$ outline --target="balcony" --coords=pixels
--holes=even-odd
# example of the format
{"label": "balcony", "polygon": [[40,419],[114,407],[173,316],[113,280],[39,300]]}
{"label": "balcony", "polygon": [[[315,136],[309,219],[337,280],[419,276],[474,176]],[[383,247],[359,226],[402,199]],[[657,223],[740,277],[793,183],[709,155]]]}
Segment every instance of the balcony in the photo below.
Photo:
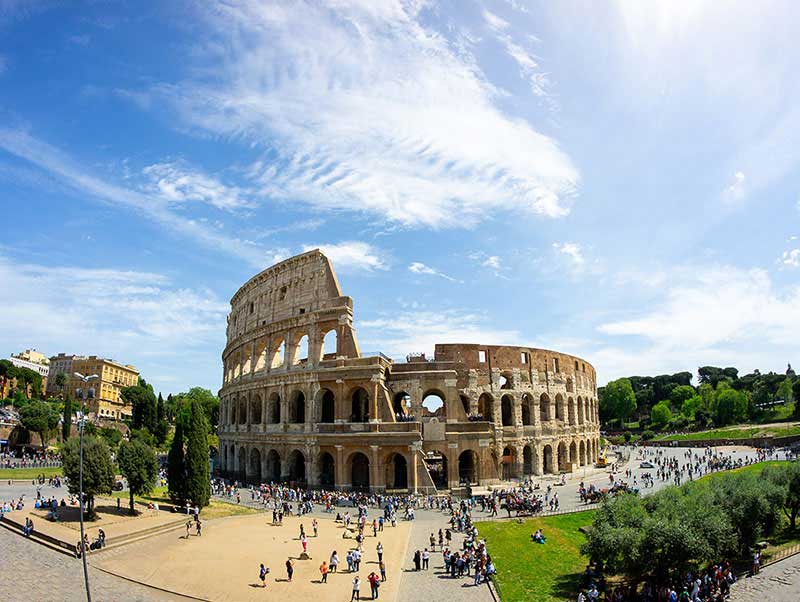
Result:
{"label": "balcony", "polygon": [[[468,421],[464,422],[448,422],[446,425],[446,434],[457,433],[491,433],[494,429],[494,423],[487,421]],[[513,427],[506,427],[513,429]]]}
{"label": "balcony", "polygon": [[368,433],[421,433],[421,422],[411,422],[393,423],[389,422],[369,423],[359,422],[357,423],[318,423],[316,426],[318,434],[339,434]]}

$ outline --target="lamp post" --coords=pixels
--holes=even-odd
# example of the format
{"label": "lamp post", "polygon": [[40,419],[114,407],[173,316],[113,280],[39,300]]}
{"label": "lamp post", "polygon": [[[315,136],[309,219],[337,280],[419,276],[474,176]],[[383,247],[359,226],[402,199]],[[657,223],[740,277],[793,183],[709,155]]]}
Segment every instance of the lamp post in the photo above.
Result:
{"label": "lamp post", "polygon": [[[88,570],[86,557],[88,551],[84,544],[84,506],[83,483],[83,446],[85,419],[85,408],[83,404],[83,398],[92,399],[94,396],[94,389],[88,386],[84,397],[84,388],[79,388],[76,392],[76,397],[80,400],[81,414],[79,426],[79,475],[80,533],[82,553],[81,552],[86,592],[87,602],[91,602],[91,597],[89,585]],[[95,374],[85,376],[75,371],[74,376],[87,385],[90,380],[98,378],[99,377]]]}

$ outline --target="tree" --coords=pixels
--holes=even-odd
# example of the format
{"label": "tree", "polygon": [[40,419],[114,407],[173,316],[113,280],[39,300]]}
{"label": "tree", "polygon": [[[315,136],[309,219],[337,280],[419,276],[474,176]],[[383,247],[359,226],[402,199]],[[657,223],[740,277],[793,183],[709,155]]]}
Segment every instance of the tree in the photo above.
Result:
{"label": "tree", "polygon": [[219,420],[219,400],[210,390],[199,387],[192,387],[189,391],[178,394],[174,400],[178,406],[187,406],[190,402],[195,401],[199,402],[205,414],[207,422],[209,426],[209,432],[216,432]]}
{"label": "tree", "polygon": [[653,406],[651,413],[651,419],[654,424],[662,428],[669,423],[672,418],[672,413],[670,409],[669,403],[664,400]]}
{"label": "tree", "polygon": [[[130,404],[132,408],[132,417],[131,428],[136,429],[147,428],[151,433],[155,430],[157,422],[157,401],[155,396],[151,389],[146,386],[139,385],[123,388],[121,392],[121,396],[126,404]],[[144,382],[142,378],[139,382]]]}
{"label": "tree", "polygon": [[156,417],[157,421],[153,434],[159,447],[164,445],[169,431],[169,425],[166,419],[166,415],[165,400],[159,392],[157,403]]}
{"label": "tree", "polygon": [[697,411],[702,408],[703,400],[701,396],[697,395],[685,400],[680,407],[682,415],[691,421],[695,421]]}
{"label": "tree", "polygon": [[186,446],[185,462],[186,466],[186,498],[195,505],[202,507],[208,505],[210,498],[210,466],[209,462],[208,425],[204,409],[199,401],[192,400],[189,407],[188,419],[185,432]]}
{"label": "tree", "polygon": [[670,395],[670,401],[672,406],[678,408],[682,408],[683,403],[696,395],[695,389],[688,385],[680,385],[673,389]]}
{"label": "tree", "polygon": [[[95,518],[94,507],[94,495],[111,493],[114,482],[114,468],[108,447],[105,442],[94,436],[88,436],[84,434],[83,473],[83,488],[86,498],[86,508],[88,517],[91,521]],[[79,466],[80,462],[79,445],[79,438],[70,438],[62,447],[62,454],[63,471],[68,480],[68,490],[73,494],[79,494]]]}
{"label": "tree", "polygon": [[168,481],[168,492],[169,496],[174,502],[183,503],[186,498],[186,470],[184,440],[184,417],[180,414],[176,416],[176,425],[172,443],[169,450],[167,463]]}
{"label": "tree", "polygon": [[782,400],[786,403],[792,403],[794,399],[793,387],[791,378],[787,376],[781,383],[777,391],[777,397]]}
{"label": "tree", "polygon": [[727,387],[718,391],[716,397],[716,402],[715,423],[718,425],[726,425],[745,420],[748,414],[748,399],[746,393]]}
{"label": "tree", "polygon": [[794,413],[795,417],[800,417],[800,377],[793,383],[793,396],[795,400],[795,408]]}
{"label": "tree", "polygon": [[789,520],[791,530],[795,529],[798,515],[800,515],[800,463],[796,462],[792,462],[787,465],[773,466],[767,466],[762,474],[766,479],[774,484],[781,489],[782,493],[781,504],[784,513]]}
{"label": "tree", "polygon": [[[16,367],[16,376],[18,385],[20,385],[28,398],[32,398],[41,396],[42,376],[36,371],[23,367]],[[27,391],[31,389],[31,394]]]}
{"label": "tree", "polygon": [[129,498],[130,514],[135,515],[134,495],[147,495],[152,491],[158,474],[158,462],[153,448],[138,440],[122,443],[117,454],[117,460],[122,474],[127,481],[129,490]]}
{"label": "tree", "polygon": [[617,380],[609,382],[604,388],[600,398],[601,407],[603,407],[605,415],[615,418],[623,422],[636,410],[636,398],[630,381],[626,378],[622,378]]}
{"label": "tree", "polygon": [[102,438],[107,444],[111,450],[115,449],[119,446],[123,439],[122,434],[120,431],[112,427],[104,427],[99,429],[99,433]]}
{"label": "tree", "polygon": [[67,394],[64,401],[64,406],[62,424],[62,440],[65,441],[69,439],[71,431],[72,417],[72,398]]}
{"label": "tree", "polygon": [[37,400],[33,400],[20,411],[20,420],[23,426],[30,431],[39,434],[42,447],[45,447],[46,435],[48,434],[58,426],[59,414],[50,403]]}

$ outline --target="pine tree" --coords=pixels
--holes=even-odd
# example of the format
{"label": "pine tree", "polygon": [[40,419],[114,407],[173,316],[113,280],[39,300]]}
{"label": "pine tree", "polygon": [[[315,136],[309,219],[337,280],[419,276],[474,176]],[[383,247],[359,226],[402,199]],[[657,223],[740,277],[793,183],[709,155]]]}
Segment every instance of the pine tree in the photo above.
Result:
{"label": "pine tree", "polygon": [[156,418],[157,421],[162,421],[165,417],[164,400],[161,393],[159,393],[157,401]]}
{"label": "pine tree", "polygon": [[186,498],[186,472],[184,448],[184,432],[183,417],[179,416],[176,420],[176,426],[173,440],[168,455],[168,463],[167,467],[168,475],[168,491],[170,499],[177,503],[183,503]]}
{"label": "pine tree", "polygon": [[186,455],[185,459],[186,471],[186,480],[185,495],[187,500],[200,507],[208,505],[210,498],[210,475],[208,433],[208,425],[202,405],[198,401],[194,400],[190,403],[186,433]]}
{"label": "pine tree", "polygon": [[71,430],[72,406],[72,402],[71,398],[67,395],[64,401],[63,417],[62,428],[62,440],[66,442],[69,438]]}

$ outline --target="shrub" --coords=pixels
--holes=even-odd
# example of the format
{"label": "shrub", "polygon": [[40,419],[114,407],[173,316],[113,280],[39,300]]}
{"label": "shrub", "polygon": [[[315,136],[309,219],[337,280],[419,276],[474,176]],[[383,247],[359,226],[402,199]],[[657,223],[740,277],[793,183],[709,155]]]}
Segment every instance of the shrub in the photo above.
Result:
{"label": "shrub", "polygon": [[654,432],[651,430],[646,430],[644,431],[643,431],[641,436],[642,440],[648,441],[653,439],[654,437]]}
{"label": "shrub", "polygon": [[624,439],[626,443],[630,442],[630,441],[632,437],[632,433],[629,431],[625,431],[623,435]]}

